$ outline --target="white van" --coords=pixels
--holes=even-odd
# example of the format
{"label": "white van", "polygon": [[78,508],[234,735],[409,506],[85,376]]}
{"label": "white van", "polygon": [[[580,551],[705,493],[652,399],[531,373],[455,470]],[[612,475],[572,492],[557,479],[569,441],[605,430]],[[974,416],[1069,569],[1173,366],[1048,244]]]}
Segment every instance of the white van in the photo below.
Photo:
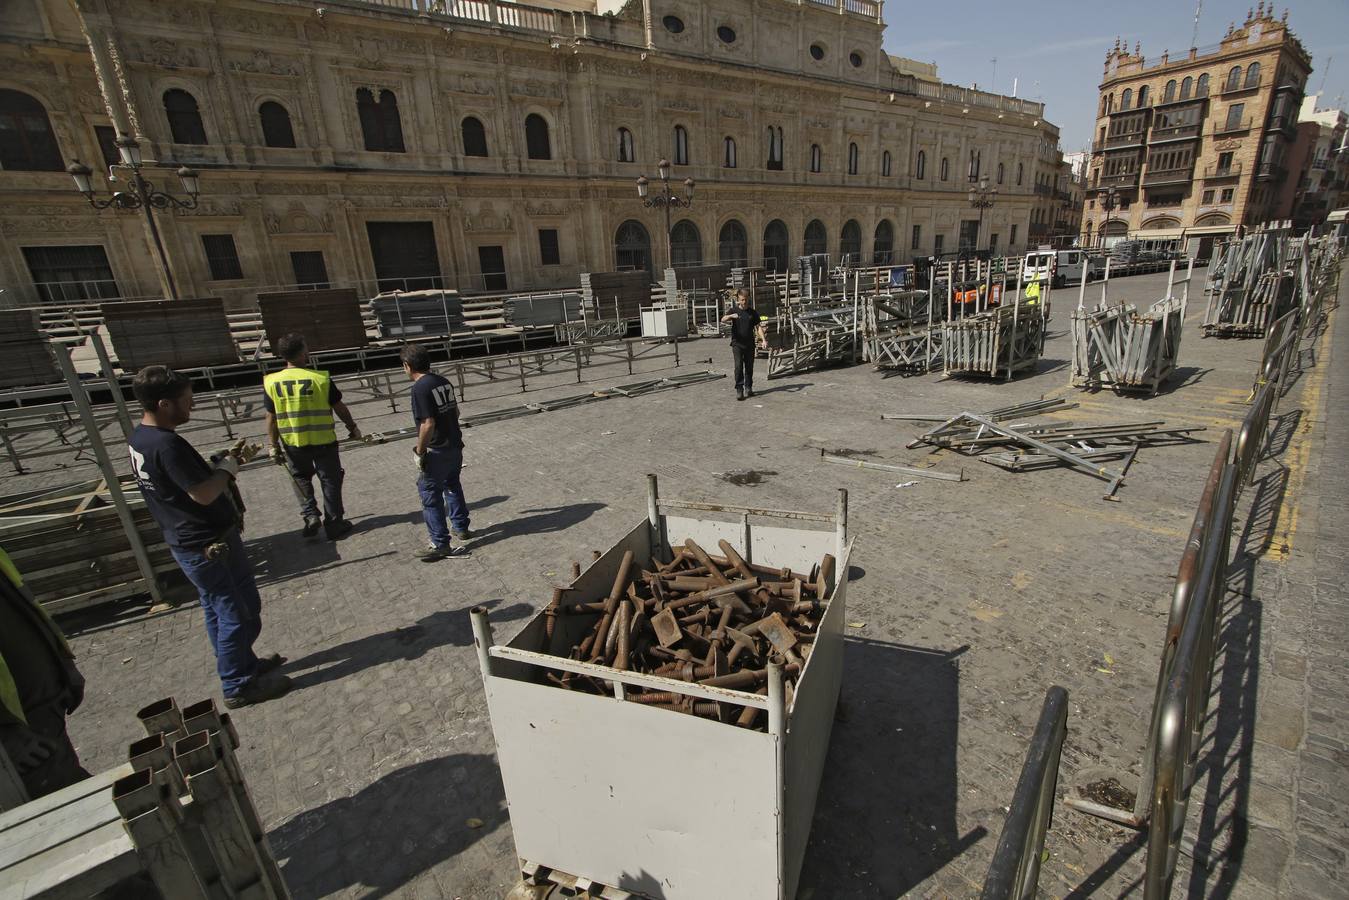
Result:
{"label": "white van", "polygon": [[1055,287],[1080,283],[1083,273],[1083,267],[1087,266],[1087,280],[1091,281],[1101,276],[1104,268],[1104,262],[1082,250],[1061,250],[1057,251],[1046,249],[1028,252],[1023,260],[1022,279],[1023,283],[1028,283],[1033,280],[1047,280],[1052,278]]}

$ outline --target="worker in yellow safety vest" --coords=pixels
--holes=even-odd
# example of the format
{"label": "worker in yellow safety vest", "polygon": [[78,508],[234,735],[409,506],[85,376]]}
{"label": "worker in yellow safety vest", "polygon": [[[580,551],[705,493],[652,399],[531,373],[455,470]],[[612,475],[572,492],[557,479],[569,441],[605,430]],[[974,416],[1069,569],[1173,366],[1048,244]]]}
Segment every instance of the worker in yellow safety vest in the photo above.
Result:
{"label": "worker in yellow safety vest", "polygon": [[0,802],[9,794],[10,802],[35,799],[89,777],[89,773],[83,768],[66,732],[66,716],[77,708],[83,699],[85,682],[74,663],[74,657],[61,631],[35,601],[10,557],[0,547],[0,746],[20,780],[25,796],[13,797],[15,785],[5,783],[5,773],[0,770]]}
{"label": "worker in yellow safety vest", "polygon": [[1032,280],[1026,288],[1024,294],[1026,305],[1036,305],[1039,301],[1041,294],[1040,280]]}
{"label": "worker in yellow safety vest", "polygon": [[[266,375],[264,379],[264,406],[273,462],[286,467],[291,474],[301,509],[304,536],[313,537],[322,525],[329,539],[336,540],[351,531],[353,525],[346,520],[342,494],[344,471],[341,464],[333,419],[334,413],[344,422],[352,439],[360,439],[360,430],[327,372],[311,368],[305,338],[299,334],[290,332],[277,341],[276,352],[287,364],[285,369]],[[320,519],[313,484],[315,474],[319,480],[323,496],[324,516]]]}

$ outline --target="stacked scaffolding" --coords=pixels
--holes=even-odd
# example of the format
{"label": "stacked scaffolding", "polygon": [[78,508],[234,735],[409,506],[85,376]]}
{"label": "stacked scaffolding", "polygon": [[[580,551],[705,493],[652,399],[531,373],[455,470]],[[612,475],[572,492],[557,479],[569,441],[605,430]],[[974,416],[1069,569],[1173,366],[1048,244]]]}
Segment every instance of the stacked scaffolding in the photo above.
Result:
{"label": "stacked scaffolding", "polygon": [[1209,277],[1213,285],[1202,326],[1205,336],[1240,337],[1264,337],[1270,325],[1295,304],[1295,278],[1290,270],[1289,231],[1287,227],[1275,227],[1255,231],[1238,240],[1228,242],[1222,249],[1215,273]]}
{"label": "stacked scaffolding", "polygon": [[1012,378],[1016,372],[1035,367],[1043,352],[1045,319],[1042,304],[1026,305],[1015,303],[1008,306],[999,306],[974,315],[947,321],[942,326],[942,355],[945,374]]}
{"label": "stacked scaffolding", "polygon": [[[1119,391],[1146,391],[1154,395],[1176,368],[1193,265],[1192,261],[1184,278],[1177,282],[1173,261],[1165,297],[1155,303],[1142,315],[1134,305],[1108,305],[1109,273],[1102,283],[1101,303],[1093,310],[1086,310],[1080,301],[1072,316],[1073,349],[1070,382],[1075,387],[1113,389]],[[1080,290],[1085,294],[1085,278]]]}

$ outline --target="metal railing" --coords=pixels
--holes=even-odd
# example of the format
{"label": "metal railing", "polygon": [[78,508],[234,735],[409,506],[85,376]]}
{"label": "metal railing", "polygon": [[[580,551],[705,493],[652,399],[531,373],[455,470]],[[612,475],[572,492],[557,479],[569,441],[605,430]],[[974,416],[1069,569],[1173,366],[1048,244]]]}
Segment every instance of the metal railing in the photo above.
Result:
{"label": "metal railing", "polygon": [[1186,166],[1181,168],[1165,169],[1155,169],[1149,168],[1143,179],[1144,184],[1186,183],[1192,180],[1193,166]]}
{"label": "metal railing", "polygon": [[1242,171],[1242,163],[1234,163],[1226,166],[1209,166],[1205,167],[1203,175],[1204,179],[1218,179],[1234,177],[1239,177]]}
{"label": "metal railing", "polygon": [[981,894],[982,900],[1027,900],[1036,896],[1045,835],[1052,819],[1062,747],[1065,740],[1068,710],[1068,693],[1063,687],[1053,686],[1048,691]]}
{"label": "metal railing", "polygon": [[1110,174],[1101,174],[1097,187],[1104,188],[1113,187],[1132,187],[1137,186],[1140,174],[1138,171],[1120,173]]}
{"label": "metal railing", "polygon": [[1249,117],[1235,122],[1225,121],[1221,124],[1215,123],[1213,130],[1213,135],[1216,136],[1241,132],[1250,130],[1252,126],[1253,122],[1252,118]]}

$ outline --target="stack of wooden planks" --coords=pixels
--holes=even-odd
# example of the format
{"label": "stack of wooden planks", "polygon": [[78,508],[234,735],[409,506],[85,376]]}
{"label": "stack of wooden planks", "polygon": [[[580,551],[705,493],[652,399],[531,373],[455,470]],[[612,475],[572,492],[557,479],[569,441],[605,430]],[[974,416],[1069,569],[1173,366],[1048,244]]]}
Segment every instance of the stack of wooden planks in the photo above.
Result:
{"label": "stack of wooden planks", "polygon": [[[146,591],[129,542],[119,520],[104,481],[96,480],[0,498],[0,544],[11,558],[39,603],[51,614],[69,612],[105,602],[135,596]],[[175,571],[177,566],[134,481],[128,478],[121,484],[155,573]]]}
{"label": "stack of wooden planks", "polygon": [[129,301],[102,304],[101,314],[119,366],[125,372],[134,372],[148,365],[165,365],[179,370],[238,363],[238,349],[233,339],[222,298],[211,297],[171,300]]}
{"label": "stack of wooden planks", "polygon": [[647,305],[651,302],[651,288],[648,274],[643,270],[620,272],[582,273],[581,278],[582,293],[588,309],[594,309],[599,318],[634,320],[640,318],[640,307]]}
{"label": "stack of wooden planks", "polygon": [[13,387],[45,384],[62,380],[49,349],[46,337],[40,332],[38,314],[32,310],[0,310],[0,387]]}
{"label": "stack of wooden planks", "polygon": [[258,303],[268,344],[274,350],[280,338],[287,333],[296,332],[304,335],[310,352],[364,347],[367,342],[367,334],[361,311],[361,305],[354,288],[312,291],[289,291],[258,294]]}

